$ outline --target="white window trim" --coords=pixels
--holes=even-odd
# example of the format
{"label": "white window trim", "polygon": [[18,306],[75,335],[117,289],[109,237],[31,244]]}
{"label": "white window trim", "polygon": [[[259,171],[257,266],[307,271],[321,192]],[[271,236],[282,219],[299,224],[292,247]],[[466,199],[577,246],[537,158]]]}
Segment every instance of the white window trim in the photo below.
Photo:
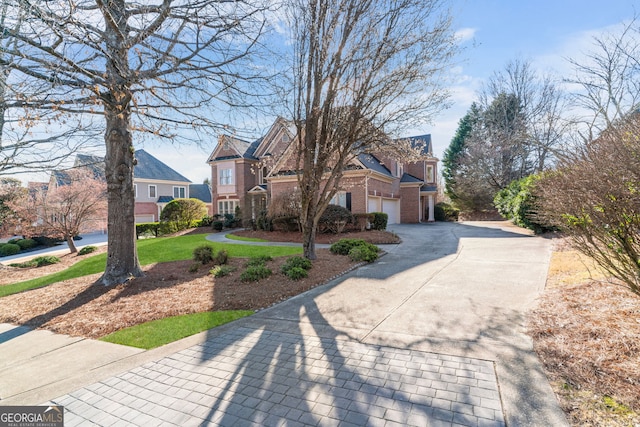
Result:
{"label": "white window trim", "polygon": [[133,185],[134,189],[133,187],[134,191],[134,197],[136,200],[138,196],[137,189],[137,184],[135,184]]}
{"label": "white window trim", "polygon": [[[225,169],[220,169],[218,175],[218,181],[219,185],[233,185],[233,169],[231,168],[223,168]],[[227,174],[228,171],[228,176]]]}
{"label": "white window trim", "polygon": [[[186,198],[187,196],[187,191],[185,186],[173,186],[173,197],[176,198]],[[184,196],[182,197],[180,197],[180,191],[178,190],[178,197],[176,197],[176,189],[182,189],[184,190]]]}
{"label": "white window trim", "polygon": [[[148,185],[148,197],[151,198],[156,198],[157,196],[157,186],[152,184]],[[155,189],[154,190],[154,194],[152,197],[151,192],[151,188]]]}
{"label": "white window trim", "polygon": [[[229,213],[235,215],[235,211],[237,206],[239,206],[239,200],[237,199],[222,199],[218,200],[217,210],[218,214],[223,215]],[[226,202],[227,204],[227,208],[231,207],[228,211],[224,211],[226,210],[222,208]]]}

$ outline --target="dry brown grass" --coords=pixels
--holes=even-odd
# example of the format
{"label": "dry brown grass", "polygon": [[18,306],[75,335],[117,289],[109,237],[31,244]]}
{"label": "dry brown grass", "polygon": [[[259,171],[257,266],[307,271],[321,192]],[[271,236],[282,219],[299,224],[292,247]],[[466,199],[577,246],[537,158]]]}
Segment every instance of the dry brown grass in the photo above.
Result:
{"label": "dry brown grass", "polygon": [[553,253],[546,290],[530,319],[529,330],[534,340],[534,346],[543,363],[548,376],[563,408],[574,426],[640,426],[640,298],[618,285],[602,280],[606,277],[587,259],[561,242]]}

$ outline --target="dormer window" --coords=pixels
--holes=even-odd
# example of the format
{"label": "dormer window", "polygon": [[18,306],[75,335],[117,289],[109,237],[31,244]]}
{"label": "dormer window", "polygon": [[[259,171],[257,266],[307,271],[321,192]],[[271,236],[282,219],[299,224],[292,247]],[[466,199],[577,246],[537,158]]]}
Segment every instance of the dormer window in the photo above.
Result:
{"label": "dormer window", "polygon": [[402,177],[403,173],[404,173],[403,168],[403,167],[402,163],[398,162],[396,162],[396,177]]}
{"label": "dormer window", "polygon": [[426,181],[429,183],[434,183],[435,181],[435,169],[434,165],[426,165]]}

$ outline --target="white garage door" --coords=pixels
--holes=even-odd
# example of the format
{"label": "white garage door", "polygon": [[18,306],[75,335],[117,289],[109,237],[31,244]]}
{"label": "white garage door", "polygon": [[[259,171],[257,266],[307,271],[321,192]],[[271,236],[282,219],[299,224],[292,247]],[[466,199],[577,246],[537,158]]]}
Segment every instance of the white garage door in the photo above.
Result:
{"label": "white garage door", "polygon": [[379,197],[373,197],[369,196],[368,201],[368,213],[377,212],[381,212],[381,206],[380,208],[381,198]]}
{"label": "white garage door", "polygon": [[400,222],[400,205],[399,200],[395,199],[382,199],[382,211],[388,215],[388,219],[387,224],[396,224]]}
{"label": "white garage door", "polygon": [[136,223],[143,223],[150,222],[154,222],[154,216],[152,215],[136,215],[135,218]]}

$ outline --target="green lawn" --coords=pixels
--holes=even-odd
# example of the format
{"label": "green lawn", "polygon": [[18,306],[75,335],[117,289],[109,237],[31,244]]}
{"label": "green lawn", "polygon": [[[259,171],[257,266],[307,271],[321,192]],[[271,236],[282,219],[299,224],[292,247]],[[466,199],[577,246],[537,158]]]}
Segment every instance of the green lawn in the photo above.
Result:
{"label": "green lawn", "polygon": [[120,330],[101,338],[103,341],[145,349],[152,349],[183,338],[232,321],[253,314],[253,311],[240,310],[236,311],[226,311],[206,312],[170,317],[141,324]]}
{"label": "green lawn", "polygon": [[[297,254],[303,252],[301,247],[262,246],[235,244],[225,244],[207,241],[206,234],[197,234],[175,237],[164,237],[138,241],[138,254],[141,265],[146,265],[158,262],[165,262],[191,259],[193,249],[199,245],[207,244],[218,250],[223,248],[228,251],[229,257],[255,257],[263,255],[269,255],[273,257]],[[42,287],[57,282],[104,271],[106,263],[106,254],[99,254],[85,259],[60,272],[23,282],[0,286],[0,297],[31,289]]]}
{"label": "green lawn", "polygon": [[254,242],[268,242],[268,240],[257,238],[248,237],[233,235],[235,234],[227,234],[226,237],[231,240],[243,241]]}

